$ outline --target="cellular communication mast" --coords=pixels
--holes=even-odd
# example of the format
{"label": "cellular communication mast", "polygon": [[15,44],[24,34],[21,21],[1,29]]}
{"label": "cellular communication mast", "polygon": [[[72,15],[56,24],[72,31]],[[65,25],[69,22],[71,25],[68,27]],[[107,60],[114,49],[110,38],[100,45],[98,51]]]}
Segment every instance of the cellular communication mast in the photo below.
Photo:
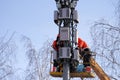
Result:
{"label": "cellular communication mast", "polygon": [[55,23],[59,26],[59,33],[60,37],[59,44],[63,44],[59,46],[59,52],[58,56],[59,54],[58,58],[61,64],[62,62],[63,66],[63,80],[70,80],[70,66],[71,64],[75,64],[75,62],[77,66],[79,58],[78,54],[79,54],[77,49],[75,49],[77,45],[77,24],[79,21],[78,22],[78,17],[77,10],[75,10],[75,8],[77,4],[77,1],[79,0],[55,0],[56,2],[56,3],[58,10],[57,9],[54,13],[54,19]]}
{"label": "cellular communication mast", "polygon": [[58,43],[59,43],[59,48],[58,52],[53,54],[54,61],[57,61],[58,63],[63,65],[63,69],[62,74],[63,80],[70,80],[71,75],[70,74],[77,66],[79,63],[79,51],[77,47],[78,47],[77,42],[78,44],[77,29],[77,23],[79,23],[77,10],[75,10],[75,8],[77,4],[78,0],[55,0],[57,7],[58,10],[54,11],[54,22],[58,25],[59,29],[59,31],[60,39]]}
{"label": "cellular communication mast", "polygon": [[[52,56],[52,62],[55,63],[56,61],[58,66],[59,64],[59,68],[62,64],[62,69],[61,69],[58,71],[50,71],[50,75],[54,77],[63,77],[63,80],[70,80],[71,77],[80,77],[81,79],[86,78],[93,78],[95,77],[93,73],[91,72],[77,72],[76,70],[77,66],[80,62],[80,56],[78,46],[78,40],[77,29],[77,25],[79,22],[78,17],[78,13],[76,9],[75,8],[77,5],[78,0],[55,0],[57,8],[58,9],[54,11],[54,21],[57,26],[58,26],[59,30],[59,35],[58,33],[59,39],[57,45],[58,43],[58,49],[57,53],[56,51],[51,52],[53,53]],[[91,66],[95,72],[99,77],[102,80],[110,80],[109,78],[104,72],[101,68],[95,61],[92,57],[90,60],[91,60]]]}
{"label": "cellular communication mast", "polygon": [[[57,53],[53,53],[53,60],[59,63],[60,64],[62,64],[63,68],[62,74],[63,80],[70,80],[71,75],[73,77],[75,76],[69,74],[74,71],[74,70],[77,66],[79,63],[80,58],[79,57],[79,51],[77,47],[78,47],[77,42],[78,44],[77,28],[77,24],[79,23],[78,17],[78,13],[76,9],[75,11],[75,8],[77,4],[78,0],[55,0],[56,4],[58,10],[55,10],[54,13],[54,21],[57,25],[59,29],[59,32],[60,38],[58,42],[59,46],[59,49]],[[51,74],[52,76],[52,73]],[[54,77],[54,74],[53,75]]]}

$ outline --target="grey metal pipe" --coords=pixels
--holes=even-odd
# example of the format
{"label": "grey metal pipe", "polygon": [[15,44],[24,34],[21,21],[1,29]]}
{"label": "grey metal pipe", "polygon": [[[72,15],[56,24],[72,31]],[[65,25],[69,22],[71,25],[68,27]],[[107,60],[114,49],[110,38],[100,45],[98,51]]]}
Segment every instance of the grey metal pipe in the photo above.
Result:
{"label": "grey metal pipe", "polygon": [[68,61],[64,61],[63,64],[63,80],[70,80],[70,66]]}

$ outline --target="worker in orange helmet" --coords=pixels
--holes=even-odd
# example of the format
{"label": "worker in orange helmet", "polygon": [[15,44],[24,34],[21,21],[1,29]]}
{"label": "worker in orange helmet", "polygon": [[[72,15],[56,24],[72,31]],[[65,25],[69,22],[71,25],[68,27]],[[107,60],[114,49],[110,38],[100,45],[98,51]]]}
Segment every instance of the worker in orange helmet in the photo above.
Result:
{"label": "worker in orange helmet", "polygon": [[78,44],[79,52],[82,59],[83,57],[83,63],[84,67],[90,66],[90,56],[91,58],[90,50],[86,42],[80,38],[78,38]]}
{"label": "worker in orange helmet", "polygon": [[[54,50],[58,53],[58,43],[60,36],[58,33],[56,40],[54,40],[52,46]],[[54,62],[53,66],[56,67],[59,65],[55,59]],[[58,55],[57,56],[58,58]],[[58,71],[59,71],[59,70],[58,69]]]}

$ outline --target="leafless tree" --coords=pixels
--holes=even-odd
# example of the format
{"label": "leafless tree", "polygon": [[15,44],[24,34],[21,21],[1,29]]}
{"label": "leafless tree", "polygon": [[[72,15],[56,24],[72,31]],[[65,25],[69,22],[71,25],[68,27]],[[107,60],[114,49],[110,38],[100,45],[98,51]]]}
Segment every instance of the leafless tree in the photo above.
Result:
{"label": "leafless tree", "polygon": [[9,78],[12,74],[13,76],[13,68],[11,64],[11,59],[12,61],[13,54],[16,48],[16,45],[13,40],[12,40],[15,33],[14,33],[9,37],[6,35],[9,33],[6,33],[6,34],[0,37],[0,80],[8,80],[8,76]]}
{"label": "leafless tree", "polygon": [[25,47],[26,45],[26,54],[29,61],[28,60],[28,65],[26,71],[27,77],[26,75],[25,80],[50,80],[49,70],[50,68],[50,55],[51,45],[50,47],[51,43],[50,41],[46,41],[43,45],[42,48],[37,51],[33,46],[31,40],[29,38],[25,37],[24,36],[24,40],[26,40],[25,44],[26,43]]}
{"label": "leafless tree", "polygon": [[120,55],[120,27],[117,27],[113,26],[106,22],[105,23],[103,19],[102,21],[99,21],[94,24],[91,28],[91,34],[93,43],[92,50],[96,52],[97,54],[97,58],[96,58],[99,63],[104,70],[110,77],[112,80],[116,80],[120,79],[120,68],[119,70],[120,64],[120,59],[119,61]]}

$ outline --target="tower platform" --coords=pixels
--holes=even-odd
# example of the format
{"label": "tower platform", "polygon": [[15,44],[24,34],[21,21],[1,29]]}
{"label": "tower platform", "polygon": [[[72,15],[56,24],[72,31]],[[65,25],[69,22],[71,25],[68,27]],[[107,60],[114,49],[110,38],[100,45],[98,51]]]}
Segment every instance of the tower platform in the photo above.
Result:
{"label": "tower platform", "polygon": [[[80,73],[76,72],[72,72],[71,74],[70,72],[70,77],[75,77],[88,78],[94,78],[95,76],[96,75],[92,72],[78,72]],[[53,77],[62,77],[62,74],[64,73],[60,72],[50,72],[50,75]]]}

